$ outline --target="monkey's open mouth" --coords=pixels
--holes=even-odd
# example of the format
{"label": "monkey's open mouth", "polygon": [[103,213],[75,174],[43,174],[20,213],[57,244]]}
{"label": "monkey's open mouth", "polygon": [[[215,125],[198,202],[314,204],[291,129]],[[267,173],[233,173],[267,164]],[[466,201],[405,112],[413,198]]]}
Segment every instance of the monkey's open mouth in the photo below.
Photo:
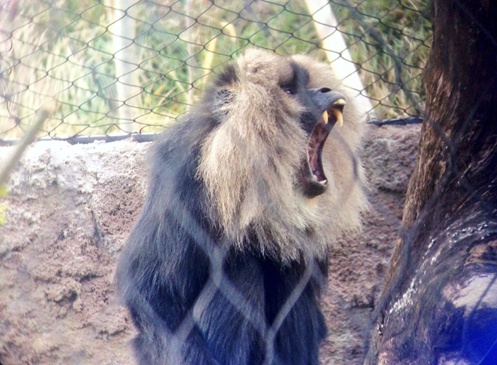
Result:
{"label": "monkey's open mouth", "polygon": [[322,194],[326,190],[328,183],[322,164],[322,153],[324,145],[328,136],[335,124],[343,125],[343,114],[342,114],[345,104],[345,100],[341,98],[332,102],[327,109],[323,111],[322,116],[316,123],[309,137],[308,152],[308,170],[305,179],[306,180],[305,193],[307,196],[312,197]]}

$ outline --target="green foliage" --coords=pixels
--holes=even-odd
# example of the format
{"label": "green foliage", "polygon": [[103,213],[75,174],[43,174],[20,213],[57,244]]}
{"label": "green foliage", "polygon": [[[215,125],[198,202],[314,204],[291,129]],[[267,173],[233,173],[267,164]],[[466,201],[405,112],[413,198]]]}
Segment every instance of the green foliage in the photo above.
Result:
{"label": "green foliage", "polygon": [[[0,131],[0,138],[22,136],[28,124],[32,123],[36,111],[51,99],[57,102],[56,110],[45,124],[42,134],[56,136],[83,134],[122,133],[123,118],[131,118],[134,132],[156,132],[185,112],[200,95],[210,73],[221,67],[247,46],[256,46],[274,50],[281,54],[310,53],[324,60],[311,17],[302,1],[255,1],[248,6],[246,1],[217,0],[213,2],[187,0],[168,3],[137,1],[128,9],[116,9],[117,1],[47,1],[22,2],[0,13]],[[423,88],[419,77],[427,57],[430,39],[430,23],[423,13],[427,0],[376,0],[357,1],[334,0],[331,4],[364,84],[366,92],[374,101],[376,115],[380,118],[412,113],[416,114],[403,88],[411,91],[417,101],[423,101]],[[131,17],[136,32],[123,51],[116,49],[116,25],[125,14]],[[116,78],[116,60],[121,57],[132,59],[130,75]],[[127,88],[132,89],[132,95],[121,101],[120,92]],[[133,114],[123,117],[126,108],[132,109]],[[385,42],[379,42],[375,34]]]}
{"label": "green foliage", "polygon": [[[341,19],[340,28],[343,32],[353,59],[357,65],[367,94],[374,100],[375,112],[379,118],[413,115],[419,115],[419,110],[424,109],[424,90],[421,78],[421,74],[426,62],[429,53],[431,42],[431,23],[427,14],[429,0],[404,0],[354,1],[335,0],[332,5],[337,18]],[[406,91],[410,93],[418,105],[412,105],[411,100],[406,96]]]}

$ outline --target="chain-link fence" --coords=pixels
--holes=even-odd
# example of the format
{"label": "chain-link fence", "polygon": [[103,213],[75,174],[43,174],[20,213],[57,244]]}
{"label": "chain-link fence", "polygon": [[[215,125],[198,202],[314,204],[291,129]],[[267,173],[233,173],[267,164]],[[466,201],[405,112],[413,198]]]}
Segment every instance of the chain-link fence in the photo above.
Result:
{"label": "chain-link fence", "polygon": [[[424,115],[424,94],[420,76],[431,44],[430,21],[426,14],[427,1],[346,1],[187,1],[170,2],[118,0],[87,2],[70,1],[4,2],[1,9],[0,68],[0,139],[8,142],[24,136],[30,131],[40,109],[48,109],[49,116],[39,131],[39,136],[46,139],[66,139],[72,141],[114,140],[133,136],[141,141],[169,126],[198,100],[210,74],[222,68],[247,47],[260,47],[282,54],[306,53],[329,63],[343,84],[355,92],[369,121],[377,124],[418,122],[423,115],[450,156],[451,164],[441,176],[422,213],[412,223],[412,229],[402,234],[404,250],[396,255],[406,262],[402,267],[411,275],[411,287],[404,287],[405,272],[395,273],[385,299],[395,301],[387,315],[414,334],[420,316],[405,309],[414,292],[414,286],[420,287],[433,278],[440,281],[434,288],[442,290],[446,273],[452,273],[446,263],[438,268],[432,265],[439,257],[465,251],[467,234],[489,237],[495,234],[493,223],[481,227],[481,233],[467,232],[467,221],[449,223],[443,232],[437,231],[423,254],[433,258],[430,262],[414,256],[411,243],[418,239],[410,234],[430,220],[440,200],[448,194],[445,190],[455,178],[461,181],[461,191],[468,192],[479,204],[484,200],[458,167],[460,152],[456,147],[460,140],[449,138],[429,116]],[[198,290],[198,295],[182,313],[182,320],[172,333],[166,326],[141,329],[155,340],[157,355],[169,354],[171,363],[180,363],[185,359],[181,351],[213,302],[221,301],[257,332],[264,344],[264,361],[269,364],[279,361],[275,355],[276,335],[306,288],[323,281],[323,268],[311,257],[304,260],[309,265],[300,271],[267,327],[267,319],[254,316],[253,305],[239,290],[243,284],[226,275],[227,249],[211,242],[215,233],[209,231],[194,213],[197,196],[164,192],[176,215],[170,221],[196,244],[195,249],[208,263],[207,279]],[[487,294],[495,289],[496,276],[488,269],[475,291],[479,298],[465,318],[472,318],[481,307],[495,305]],[[460,352],[454,357],[458,363],[473,346],[468,325],[464,323],[458,343]],[[134,303],[148,323],[162,322],[156,310],[146,301]],[[494,337],[481,354],[469,354],[482,363],[495,348]],[[184,173],[181,156],[176,156],[178,165],[169,167],[174,178]],[[494,206],[484,203],[475,214],[492,216],[495,212]],[[382,307],[385,303],[379,303],[375,319],[380,322],[379,336],[383,336]],[[463,128],[469,130],[476,106],[469,110]],[[351,175],[350,187],[361,182],[355,170]],[[399,337],[390,330],[385,341],[393,342]],[[446,235],[452,235],[453,244],[443,245]],[[484,255],[475,253],[474,262],[481,262]],[[444,298],[461,304],[461,298],[451,298],[449,294]],[[351,151],[347,151],[353,166],[356,157]],[[438,299],[428,298],[434,309]],[[489,253],[484,260],[496,261]],[[415,266],[422,261],[421,270]],[[250,265],[251,257],[243,264]],[[483,93],[489,93],[491,85]]]}
{"label": "chain-link fence", "polygon": [[109,1],[84,2],[74,1],[6,1],[1,5],[0,50],[0,139],[5,140],[22,137],[34,122],[36,111],[41,108],[50,109],[50,116],[38,135],[49,139],[99,135],[111,140],[120,135],[156,133],[180,116],[198,99],[211,73],[222,67],[246,47],[261,47],[282,54],[306,53],[329,62],[346,85],[364,97],[364,108],[371,119],[405,118],[418,115],[423,105],[423,90],[420,77],[430,46],[430,23],[425,14],[427,0],[405,1],[235,1]]}

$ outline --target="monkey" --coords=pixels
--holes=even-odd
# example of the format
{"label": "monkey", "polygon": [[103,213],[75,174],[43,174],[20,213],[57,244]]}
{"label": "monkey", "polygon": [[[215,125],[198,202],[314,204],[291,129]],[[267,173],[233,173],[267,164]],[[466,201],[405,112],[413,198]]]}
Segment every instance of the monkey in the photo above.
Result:
{"label": "monkey", "polygon": [[367,206],[363,187],[364,173],[359,157],[364,124],[353,99],[328,66],[304,55],[284,56],[260,49],[250,49],[225,66],[210,83],[201,99],[177,122],[165,130],[152,147],[149,184],[143,208],[120,255],[116,275],[117,287],[138,332],[132,343],[138,364],[252,365],[267,364],[303,365],[318,364],[318,349],[327,332],[319,301],[326,281],[328,249],[344,232],[360,228],[361,213]]}

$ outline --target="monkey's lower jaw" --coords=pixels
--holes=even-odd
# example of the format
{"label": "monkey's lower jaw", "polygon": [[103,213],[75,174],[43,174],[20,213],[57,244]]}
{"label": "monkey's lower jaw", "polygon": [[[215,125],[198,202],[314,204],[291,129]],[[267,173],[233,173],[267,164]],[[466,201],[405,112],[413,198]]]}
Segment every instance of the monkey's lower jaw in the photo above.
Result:
{"label": "monkey's lower jaw", "polygon": [[329,106],[322,114],[322,118],[317,121],[309,137],[307,161],[304,162],[302,183],[304,195],[310,198],[323,194],[326,190],[328,185],[328,181],[324,172],[322,161],[322,151],[327,138],[334,126],[337,122],[341,127],[343,124],[343,118],[342,113],[345,102],[343,99],[339,99]]}

